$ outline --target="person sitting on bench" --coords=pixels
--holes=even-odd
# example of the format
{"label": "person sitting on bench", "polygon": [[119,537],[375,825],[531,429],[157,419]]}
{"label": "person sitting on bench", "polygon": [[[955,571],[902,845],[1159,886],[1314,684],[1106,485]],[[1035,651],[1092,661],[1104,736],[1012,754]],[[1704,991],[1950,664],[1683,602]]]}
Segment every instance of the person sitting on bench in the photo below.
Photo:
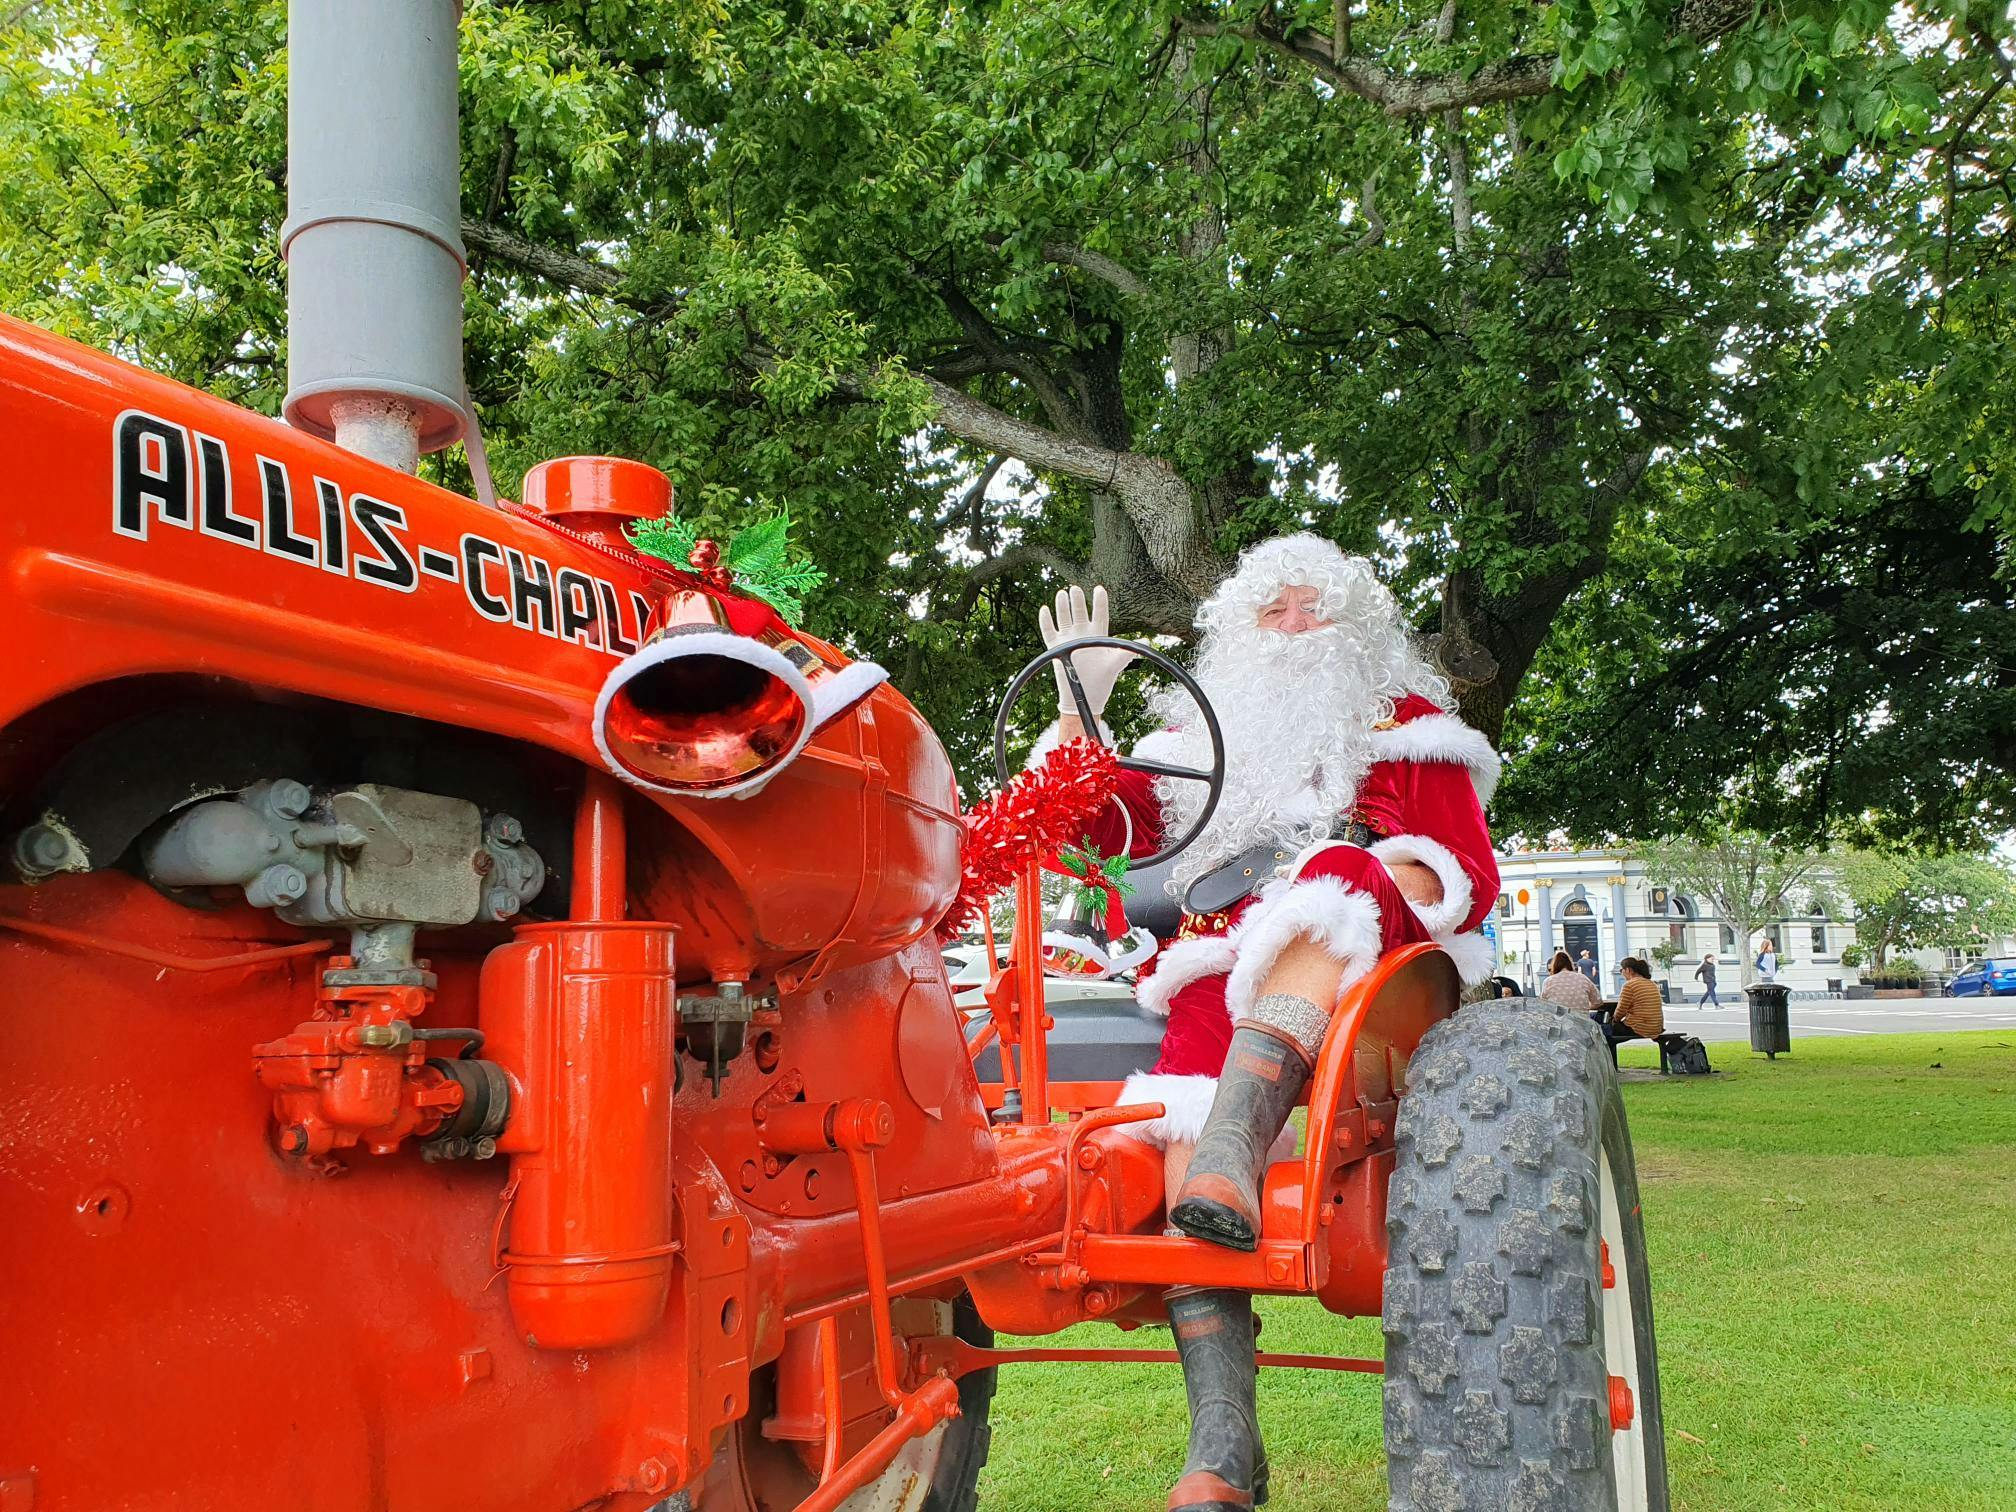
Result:
{"label": "person sitting on bench", "polygon": [[1592,1015],[1598,1019],[1614,1057],[1615,1045],[1640,1037],[1655,1041],[1664,1032],[1663,1003],[1659,990],[1651,981],[1649,963],[1635,956],[1622,959],[1619,964],[1624,977],[1624,983],[1614,1010],[1599,1009]]}

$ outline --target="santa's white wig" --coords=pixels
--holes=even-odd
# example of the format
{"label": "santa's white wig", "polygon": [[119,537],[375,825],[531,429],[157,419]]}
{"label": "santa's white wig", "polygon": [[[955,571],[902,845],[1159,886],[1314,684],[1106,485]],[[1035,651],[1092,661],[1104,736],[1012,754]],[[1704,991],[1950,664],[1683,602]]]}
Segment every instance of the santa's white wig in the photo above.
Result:
{"label": "santa's white wig", "polygon": [[[1397,602],[1366,561],[1313,534],[1295,534],[1254,545],[1201,607],[1195,622],[1202,635],[1195,673],[1218,714],[1226,740],[1227,774],[1223,796],[1203,834],[1175,866],[1176,889],[1262,842],[1294,849],[1322,837],[1349,807],[1373,759],[1372,729],[1393,717],[1398,700],[1414,693],[1450,709],[1450,685],[1429,664],[1410,636]],[[1171,687],[1156,695],[1155,710],[1171,728],[1144,743],[1143,753],[1195,768],[1209,764],[1209,740],[1186,695]],[[1311,614],[1326,625],[1294,634],[1260,628],[1260,613],[1289,586],[1316,590]],[[1206,790],[1198,783],[1164,779],[1159,788],[1177,834],[1200,813]]]}

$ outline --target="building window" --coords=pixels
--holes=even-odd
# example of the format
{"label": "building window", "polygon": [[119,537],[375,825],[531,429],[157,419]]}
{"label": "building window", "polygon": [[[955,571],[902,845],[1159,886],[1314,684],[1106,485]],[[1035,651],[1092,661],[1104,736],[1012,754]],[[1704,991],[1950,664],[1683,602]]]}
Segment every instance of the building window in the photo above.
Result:
{"label": "building window", "polygon": [[1810,928],[1811,950],[1815,957],[1825,956],[1827,950],[1826,929],[1824,925],[1816,924]]}
{"label": "building window", "polygon": [[1669,938],[1672,944],[1677,947],[1680,953],[1684,954],[1687,946],[1687,925],[1683,922],[1676,921],[1669,923]]}
{"label": "building window", "polygon": [[1736,946],[1736,941],[1733,929],[1725,923],[1721,928],[1722,945],[1725,950],[1734,950]]}
{"label": "building window", "polygon": [[1684,895],[1675,894],[1672,898],[1670,906],[1672,913],[1684,919],[1693,919],[1698,917],[1698,912],[1693,900]]}

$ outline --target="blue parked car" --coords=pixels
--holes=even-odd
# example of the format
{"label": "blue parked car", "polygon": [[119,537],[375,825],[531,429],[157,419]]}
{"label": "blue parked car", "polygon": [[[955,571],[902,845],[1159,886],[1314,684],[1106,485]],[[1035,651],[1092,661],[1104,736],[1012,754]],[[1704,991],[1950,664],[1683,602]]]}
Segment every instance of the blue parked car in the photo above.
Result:
{"label": "blue parked car", "polygon": [[2003,958],[1978,960],[1967,965],[1951,979],[1945,989],[1945,996],[2016,995],[2016,959]]}

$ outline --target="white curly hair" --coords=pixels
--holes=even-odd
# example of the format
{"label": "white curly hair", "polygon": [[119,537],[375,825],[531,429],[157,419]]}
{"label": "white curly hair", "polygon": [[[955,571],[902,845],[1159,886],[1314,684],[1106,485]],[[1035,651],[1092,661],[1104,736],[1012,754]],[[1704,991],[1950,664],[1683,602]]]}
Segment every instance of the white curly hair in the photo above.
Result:
{"label": "white curly hair", "polygon": [[[1405,626],[1397,601],[1366,560],[1305,532],[1251,546],[1200,609],[1195,624],[1203,634],[1194,672],[1218,716],[1225,737],[1227,769],[1223,795],[1205,830],[1176,864],[1173,884],[1178,896],[1191,881],[1261,842],[1298,848],[1322,837],[1350,805],[1373,760],[1372,728],[1393,717],[1396,703],[1410,693],[1425,697],[1446,711],[1453,707],[1448,681],[1432,667]],[[1187,695],[1173,687],[1157,691],[1152,706],[1168,728],[1145,743],[1143,753],[1198,769],[1209,765],[1210,741]],[[1259,627],[1261,611],[1291,585],[1317,591],[1311,613],[1325,625],[1293,634]],[[1201,783],[1163,778],[1158,785],[1171,835],[1181,833],[1200,814],[1207,791]]]}

